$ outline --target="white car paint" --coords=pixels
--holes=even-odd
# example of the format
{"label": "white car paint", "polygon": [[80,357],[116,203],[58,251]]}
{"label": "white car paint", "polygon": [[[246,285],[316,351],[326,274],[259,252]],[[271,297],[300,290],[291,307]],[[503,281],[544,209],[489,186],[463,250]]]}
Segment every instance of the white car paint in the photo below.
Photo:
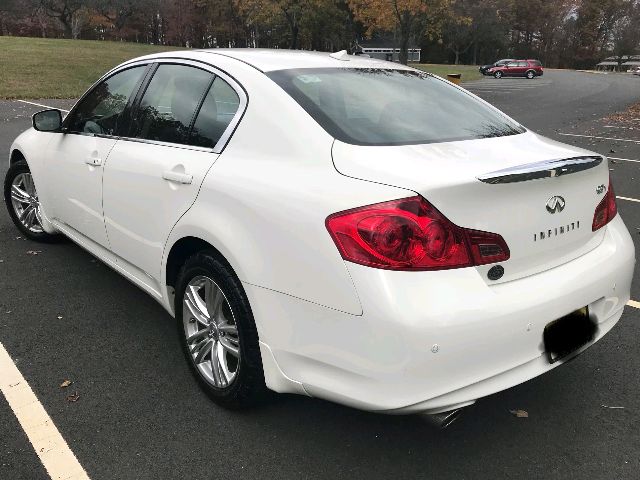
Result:
{"label": "white car paint", "polygon": [[[256,320],[267,386],[276,391],[306,394],[369,410],[397,413],[446,411],[522,382],[560,365],[547,363],[542,346],[542,330],[551,321],[587,305],[600,327],[596,341],[617,322],[628,299],[635,260],[632,240],[619,216],[592,236],[589,227],[598,201],[594,188],[609,179],[606,161],[592,170],[557,178],[551,188],[548,180],[495,186],[477,181],[479,175],[530,162],[586,155],[585,151],[547,140],[530,132],[508,137],[395,147],[361,147],[337,141],[263,72],[287,68],[407,68],[358,56],[343,62],[320,53],[225,49],[168,53],[143,57],[127,63],[174,62],[197,65],[227,78],[246,101],[214,150],[137,142],[126,138],[77,137],[70,148],[67,134],[26,131],[11,146],[28,160],[40,196],[47,232],[61,231],[156,298],[173,315],[173,288],[167,284],[167,263],[172,247],[189,236],[210,243],[228,260],[245,288]],[[496,283],[487,280],[488,265],[447,270],[414,272],[381,270],[344,261],[324,225],[328,215],[352,208],[417,195],[423,195],[457,225],[503,234],[513,254],[504,264],[506,275]],[[568,198],[565,218],[579,218],[587,224],[572,240],[533,244],[533,233],[553,226],[543,202],[560,191]],[[99,166],[85,160],[99,157]],[[186,174],[192,182],[181,183]]]}

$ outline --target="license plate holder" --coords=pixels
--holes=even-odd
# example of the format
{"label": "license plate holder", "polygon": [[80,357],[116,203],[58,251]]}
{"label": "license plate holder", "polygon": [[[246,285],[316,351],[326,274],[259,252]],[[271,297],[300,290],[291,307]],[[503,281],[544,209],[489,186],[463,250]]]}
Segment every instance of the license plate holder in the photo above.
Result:
{"label": "license plate holder", "polygon": [[549,323],[544,330],[543,337],[546,355],[549,362],[553,363],[566,357],[593,340],[597,331],[597,324],[590,318],[588,307],[584,307]]}

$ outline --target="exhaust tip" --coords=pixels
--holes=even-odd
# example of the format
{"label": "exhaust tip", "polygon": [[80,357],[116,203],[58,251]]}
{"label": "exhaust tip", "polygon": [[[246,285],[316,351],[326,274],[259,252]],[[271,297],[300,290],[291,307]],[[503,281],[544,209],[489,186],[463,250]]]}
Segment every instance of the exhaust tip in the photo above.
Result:
{"label": "exhaust tip", "polygon": [[444,412],[433,414],[423,414],[423,418],[430,424],[440,429],[444,429],[448,427],[461,416],[464,410],[464,407]]}

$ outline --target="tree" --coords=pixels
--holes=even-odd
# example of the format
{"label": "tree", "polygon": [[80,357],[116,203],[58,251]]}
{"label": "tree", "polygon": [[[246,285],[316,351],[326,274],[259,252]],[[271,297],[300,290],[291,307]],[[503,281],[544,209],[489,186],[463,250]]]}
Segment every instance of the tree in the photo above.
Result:
{"label": "tree", "polygon": [[443,21],[447,14],[447,9],[451,4],[452,0],[348,0],[348,4],[354,13],[355,19],[362,22],[367,28],[367,34],[371,34],[376,30],[394,32],[399,40],[400,54],[400,62],[406,64],[408,60],[408,50],[409,42],[413,39],[422,39],[429,31],[432,35],[439,34]]}
{"label": "tree", "polygon": [[81,15],[80,11],[85,5],[86,1],[80,0],[40,0],[40,4],[43,8],[46,14],[52,18],[54,18],[60,23],[63,28],[65,38],[78,38],[79,32],[79,22],[78,15]]}
{"label": "tree", "polygon": [[300,24],[306,12],[313,7],[314,0],[237,0],[237,4],[239,8],[246,16],[250,22],[257,24],[272,24],[277,23],[277,18],[279,17],[285,20],[289,31],[289,48],[293,49],[297,49],[299,45]]}
{"label": "tree", "polygon": [[627,10],[625,15],[617,19],[613,25],[611,31],[612,52],[616,58],[619,70],[626,57],[635,53],[640,43],[640,2],[629,2],[626,6]]}
{"label": "tree", "polygon": [[109,26],[115,30],[116,38],[120,37],[126,25],[134,16],[140,12],[143,7],[143,3],[135,0],[92,0],[90,5],[93,10],[107,22]]}

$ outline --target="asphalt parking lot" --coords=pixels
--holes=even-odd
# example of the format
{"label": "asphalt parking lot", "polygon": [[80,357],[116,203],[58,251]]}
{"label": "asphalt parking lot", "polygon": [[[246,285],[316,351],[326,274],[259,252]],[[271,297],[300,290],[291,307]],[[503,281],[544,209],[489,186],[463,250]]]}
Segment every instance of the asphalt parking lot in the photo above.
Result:
{"label": "asphalt parking lot", "polygon": [[[361,412],[315,399],[280,395],[263,407],[242,413],[224,411],[210,402],[191,377],[180,350],[175,322],[148,296],[72,243],[40,245],[21,238],[2,206],[0,220],[0,340],[90,478],[99,479],[189,478],[194,479],[232,478],[503,479],[636,479],[640,470],[640,348],[640,309],[629,306],[613,331],[583,355],[548,374],[480,401],[446,431],[433,430],[416,417],[393,417]],[[552,71],[537,79],[485,79],[465,85],[533,130],[563,142],[582,146],[615,159],[610,166],[620,210],[638,248],[640,237],[640,119],[637,129],[624,128],[604,118],[640,100],[640,77]],[[4,397],[0,394],[0,479],[45,479],[49,477]],[[0,152],[7,152],[14,137],[30,125],[30,115],[43,108],[29,103],[0,101]],[[69,101],[29,100],[43,105],[69,108]],[[631,298],[640,301],[640,280],[635,279]],[[528,411],[528,418],[517,418],[509,412],[518,409]],[[0,175],[4,178],[8,161],[0,162]],[[67,379],[74,383],[63,390],[59,385]]]}

